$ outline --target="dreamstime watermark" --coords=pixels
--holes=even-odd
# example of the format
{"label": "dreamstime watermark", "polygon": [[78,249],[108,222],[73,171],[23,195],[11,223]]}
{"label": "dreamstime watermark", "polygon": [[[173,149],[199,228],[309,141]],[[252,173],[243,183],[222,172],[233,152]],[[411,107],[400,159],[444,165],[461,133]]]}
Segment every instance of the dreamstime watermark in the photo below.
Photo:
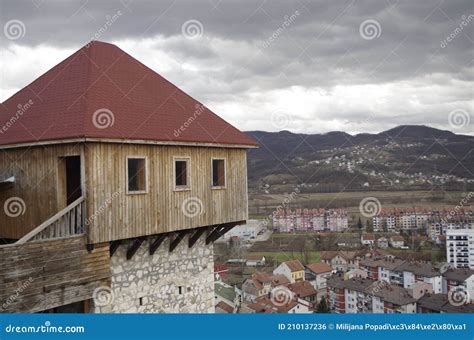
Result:
{"label": "dreamstime watermark", "polygon": [[181,208],[184,215],[191,218],[200,215],[204,212],[203,204],[202,200],[197,197],[189,197],[183,201],[182,206]]}
{"label": "dreamstime watermark", "polygon": [[100,286],[93,291],[93,295],[92,296],[94,303],[95,306],[102,307],[107,306],[112,304],[115,298],[114,293],[110,287],[106,286]]}
{"label": "dreamstime watermark", "polygon": [[464,198],[460,200],[459,204],[457,205],[451,210],[450,211],[446,217],[447,218],[443,218],[441,221],[442,224],[447,224],[449,219],[453,218],[470,200],[473,196],[474,198],[474,192],[468,192]]}
{"label": "dreamstime watermark", "polygon": [[470,115],[467,111],[460,109],[455,109],[449,113],[448,118],[449,125],[453,128],[456,129],[467,127],[470,123]]}
{"label": "dreamstime watermark", "polygon": [[367,218],[370,218],[375,216],[380,212],[381,208],[381,204],[379,200],[377,198],[373,197],[367,197],[362,199],[359,205],[359,210],[361,214],[362,215]]}
{"label": "dreamstime watermark", "polygon": [[361,37],[366,40],[372,40],[377,38],[381,36],[382,30],[381,26],[379,22],[373,19],[367,19],[360,24],[359,31]]}
{"label": "dreamstime watermark", "polygon": [[96,220],[99,215],[103,214],[105,210],[112,202],[113,201],[122,194],[122,190],[119,190],[115,192],[103,202],[95,212],[89,217],[84,222],[86,226],[90,225],[92,222]]}
{"label": "dreamstime watermark", "polygon": [[91,42],[95,40],[99,40],[102,35],[122,16],[122,12],[119,10],[112,15],[106,15],[106,21],[96,32],[89,40],[90,41],[86,44],[86,48],[89,48]]}
{"label": "dreamstime watermark", "polygon": [[468,16],[464,15],[462,15],[461,19],[462,19],[461,23],[448,35],[445,39],[440,42],[440,47],[444,49],[451,42],[460,34],[463,32],[464,28],[474,20],[474,14],[469,14]]}
{"label": "dreamstime watermark", "polygon": [[4,211],[7,216],[14,218],[24,214],[26,210],[26,205],[23,199],[19,197],[10,197],[5,201],[4,206]]}
{"label": "dreamstime watermark", "polygon": [[290,15],[286,15],[285,14],[283,23],[263,42],[262,46],[265,48],[269,47],[272,43],[276,41],[283,32],[295,22],[300,13],[297,9],[295,12]]}
{"label": "dreamstime watermark", "polygon": [[463,286],[458,286],[451,288],[449,292],[448,293],[448,300],[451,305],[456,306],[461,306],[470,303],[470,295],[467,289]]}
{"label": "dreamstime watermark", "polygon": [[175,129],[173,135],[177,138],[183,133],[184,133],[187,128],[204,112],[206,108],[204,105],[200,104],[195,104],[195,109],[192,115],[177,129]]}
{"label": "dreamstime watermark", "polygon": [[12,305],[15,301],[34,281],[32,277],[30,277],[26,280],[18,283],[18,287],[12,295],[8,297],[4,303],[3,303],[1,308],[0,311],[6,311],[10,305]]}
{"label": "dreamstime watermark", "polygon": [[292,119],[291,115],[290,115],[286,109],[279,108],[279,109],[274,110],[271,115],[271,122],[274,127],[278,129],[284,129],[291,125]]}
{"label": "dreamstime watermark", "polygon": [[0,130],[0,134],[3,134],[20,119],[20,117],[28,111],[34,103],[33,99],[29,99],[26,103],[17,105],[17,109],[18,109],[12,117],[2,126]]}
{"label": "dreamstime watermark", "polygon": [[295,189],[291,194],[286,197],[273,213],[269,215],[262,221],[262,225],[267,226],[271,219],[273,222],[273,216],[279,214],[279,213],[287,208],[288,204],[292,202],[296,197],[299,193],[299,189],[295,187]]}
{"label": "dreamstime watermark", "polygon": [[194,39],[201,38],[204,32],[204,28],[202,23],[196,19],[192,19],[185,22],[184,22],[181,28],[182,33],[185,38],[190,39]]}
{"label": "dreamstime watermark", "polygon": [[102,108],[95,111],[92,116],[92,121],[94,126],[99,129],[105,129],[114,125],[115,120],[115,116],[113,112],[111,110],[104,108]]}
{"label": "dreamstime watermark", "polygon": [[8,40],[16,40],[24,37],[26,33],[26,27],[24,23],[20,20],[16,19],[12,19],[5,23],[4,28],[4,34]]}
{"label": "dreamstime watermark", "polygon": [[275,306],[285,306],[289,304],[294,298],[295,296],[294,294],[291,290],[284,286],[278,286],[274,288],[273,288],[270,293],[270,299]]}

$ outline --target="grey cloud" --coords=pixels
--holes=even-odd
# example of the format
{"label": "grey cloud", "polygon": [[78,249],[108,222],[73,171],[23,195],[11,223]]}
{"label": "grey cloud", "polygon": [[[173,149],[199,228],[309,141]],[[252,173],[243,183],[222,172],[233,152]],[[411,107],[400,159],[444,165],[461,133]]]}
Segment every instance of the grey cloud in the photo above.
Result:
{"label": "grey cloud", "polygon": [[[390,0],[384,1],[356,1],[346,0],[324,1],[294,0],[224,1],[214,0],[192,1],[132,1],[63,1],[33,0],[29,1],[1,0],[0,5],[2,27],[8,20],[17,19],[25,23],[26,33],[23,38],[12,41],[1,37],[2,48],[8,49],[12,44],[35,46],[42,44],[75,49],[86,43],[106,23],[106,17],[120,11],[120,17],[100,35],[99,40],[109,41],[155,39],[148,54],[142,61],[146,64],[151,61],[155,50],[163,51],[179,64],[192,64],[198,69],[196,74],[181,68],[166,71],[165,76],[203,102],[208,101],[217,107],[248,105],[249,117],[261,116],[255,121],[264,121],[270,112],[262,112],[261,106],[272,107],[269,93],[298,86],[316,91],[332,91],[336,86],[367,85],[380,85],[408,83],[424,106],[406,105],[407,95],[394,92],[381,118],[373,119],[378,126],[397,124],[434,122],[448,127],[446,120],[447,110],[459,107],[473,114],[472,109],[474,20],[442,48],[440,43],[458,28],[464,16],[474,15],[473,3],[469,0],[431,1]],[[338,112],[316,110],[318,119],[339,119],[342,125],[363,121],[372,113],[365,108],[342,108],[337,104]],[[204,30],[202,38],[188,41],[181,33],[183,22],[195,18],[202,23]],[[360,24],[368,19],[376,20],[381,28],[380,37],[370,40],[363,39],[359,32]],[[285,18],[299,11],[293,22],[282,30]],[[296,113],[294,118],[301,122],[311,120],[313,116]],[[277,38],[265,45],[272,36]],[[463,132],[468,132],[471,127],[467,126]]]}

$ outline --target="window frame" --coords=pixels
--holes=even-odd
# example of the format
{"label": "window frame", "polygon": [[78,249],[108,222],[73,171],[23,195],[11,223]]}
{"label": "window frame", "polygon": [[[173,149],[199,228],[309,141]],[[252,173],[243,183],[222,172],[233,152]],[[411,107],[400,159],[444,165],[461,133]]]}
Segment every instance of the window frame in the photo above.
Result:
{"label": "window frame", "polygon": [[[191,157],[189,156],[173,156],[173,170],[172,175],[173,187],[173,191],[190,191],[191,189]],[[179,161],[185,161],[186,163],[186,183],[188,183],[184,186],[177,186],[176,183],[176,162]]]}
{"label": "window frame", "polygon": [[[211,189],[215,190],[226,189],[227,187],[227,161],[225,157],[212,157],[211,160],[211,176],[210,180],[211,184]],[[213,183],[214,172],[213,167],[213,161],[215,160],[220,160],[224,161],[224,185],[222,186],[214,186]]]}
{"label": "window frame", "polygon": [[[147,194],[149,191],[149,175],[148,162],[148,158],[147,156],[139,155],[127,155],[126,158],[126,178],[125,182],[126,186],[126,194],[129,195],[134,195]],[[129,159],[135,159],[144,160],[145,162],[145,190],[136,190],[130,191],[129,188]]]}

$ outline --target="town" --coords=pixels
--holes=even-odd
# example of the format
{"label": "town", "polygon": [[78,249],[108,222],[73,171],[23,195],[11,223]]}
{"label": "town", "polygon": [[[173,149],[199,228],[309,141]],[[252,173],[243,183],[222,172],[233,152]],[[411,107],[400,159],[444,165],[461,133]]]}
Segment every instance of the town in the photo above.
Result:
{"label": "town", "polygon": [[[462,208],[434,210],[427,208],[414,207],[402,209],[389,208],[381,209],[362,226],[360,217],[354,228],[350,228],[347,212],[342,209],[280,209],[274,213],[271,227],[255,220],[234,228],[222,237],[215,245],[220,261],[215,263],[215,309],[219,313],[474,313],[474,211]],[[319,252],[310,252],[297,246],[304,239],[314,239],[319,241],[309,245]],[[438,258],[434,258],[427,248],[437,250]],[[270,243],[274,244],[280,240],[279,247],[267,247]],[[333,240],[326,244],[321,239]],[[281,239],[286,241],[282,247]]]}

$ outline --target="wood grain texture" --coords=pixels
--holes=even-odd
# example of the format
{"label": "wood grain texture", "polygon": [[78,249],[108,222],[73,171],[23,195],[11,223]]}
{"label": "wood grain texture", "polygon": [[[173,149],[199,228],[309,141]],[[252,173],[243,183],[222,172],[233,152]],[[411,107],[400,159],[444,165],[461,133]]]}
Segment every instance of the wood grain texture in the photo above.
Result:
{"label": "wood grain texture", "polygon": [[[238,148],[215,148],[106,143],[89,143],[81,144],[37,146],[29,148],[0,150],[1,171],[8,176],[15,176],[17,182],[9,189],[0,191],[0,202],[2,206],[9,197],[20,197],[25,203],[26,208],[23,214],[17,217],[8,217],[3,210],[0,216],[0,237],[18,239],[26,234],[65,207],[64,176],[60,159],[65,156],[82,155],[83,191],[86,198],[85,216],[89,219],[87,231],[90,243],[97,243],[174,231],[247,219],[247,183],[246,150]],[[127,194],[126,159],[131,156],[145,156],[147,160],[147,192],[140,194]],[[173,157],[189,157],[189,190],[174,190]],[[226,188],[212,189],[212,158],[226,159]],[[183,214],[183,206],[187,201],[191,214]],[[193,207],[199,210],[194,214]]]}
{"label": "wood grain texture", "polygon": [[109,243],[97,244],[91,252],[86,251],[86,236],[81,236],[60,240],[35,242],[6,247],[0,247],[0,312],[36,312],[80,301],[91,299],[96,288],[110,285],[110,266]]}
{"label": "wood grain texture", "polygon": [[[102,143],[88,143],[85,151],[87,178],[87,212],[95,217],[90,225],[89,234],[90,240],[94,243],[149,235],[247,219],[247,182],[246,149],[159,146],[141,145],[121,145]],[[146,194],[126,194],[126,156],[143,156],[147,158],[147,168],[148,186]],[[173,157],[189,157],[190,190],[178,191],[174,189]],[[211,158],[226,158],[227,180],[225,189],[212,189],[212,184]],[[183,206],[188,202],[190,214],[183,213]],[[192,206],[198,209],[195,215]]]}
{"label": "wood grain texture", "polygon": [[[0,237],[16,239],[20,238],[58,212],[67,205],[64,199],[64,179],[60,174],[60,157],[74,155],[81,155],[84,146],[80,144],[66,144],[62,145],[40,146],[26,148],[0,150],[0,174],[15,177],[15,183],[9,187],[0,191]],[[24,213],[17,217],[9,217],[4,210],[5,201],[13,197],[18,197],[26,203]]]}

